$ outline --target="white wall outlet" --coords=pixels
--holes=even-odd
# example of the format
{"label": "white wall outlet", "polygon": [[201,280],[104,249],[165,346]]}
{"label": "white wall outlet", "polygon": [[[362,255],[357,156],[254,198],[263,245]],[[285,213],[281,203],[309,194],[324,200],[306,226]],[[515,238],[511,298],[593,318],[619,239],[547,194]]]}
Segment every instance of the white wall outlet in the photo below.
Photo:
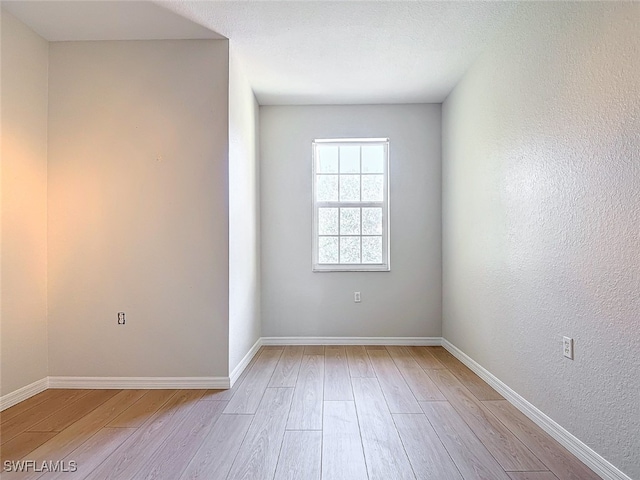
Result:
{"label": "white wall outlet", "polygon": [[125,313],[123,312],[118,312],[117,316],[118,318],[118,325],[125,325]]}
{"label": "white wall outlet", "polygon": [[573,360],[574,356],[574,352],[573,339],[569,337],[564,336],[563,339],[563,353],[564,357],[568,358]]}
{"label": "white wall outlet", "polygon": [[360,303],[361,301],[361,296],[360,292],[354,292],[354,302],[356,303]]}

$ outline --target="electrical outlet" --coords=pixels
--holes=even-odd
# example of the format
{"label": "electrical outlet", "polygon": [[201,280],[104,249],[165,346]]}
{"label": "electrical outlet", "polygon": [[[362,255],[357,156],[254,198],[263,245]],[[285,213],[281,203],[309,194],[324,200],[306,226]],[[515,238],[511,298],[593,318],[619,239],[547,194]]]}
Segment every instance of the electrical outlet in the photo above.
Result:
{"label": "electrical outlet", "polygon": [[573,339],[567,336],[563,337],[563,353],[564,357],[568,358],[573,360],[574,356],[574,352]]}
{"label": "electrical outlet", "polygon": [[117,316],[118,320],[118,325],[125,325],[125,313],[123,312],[118,312]]}
{"label": "electrical outlet", "polygon": [[360,292],[354,292],[354,302],[356,303],[360,303],[361,301],[361,296]]}

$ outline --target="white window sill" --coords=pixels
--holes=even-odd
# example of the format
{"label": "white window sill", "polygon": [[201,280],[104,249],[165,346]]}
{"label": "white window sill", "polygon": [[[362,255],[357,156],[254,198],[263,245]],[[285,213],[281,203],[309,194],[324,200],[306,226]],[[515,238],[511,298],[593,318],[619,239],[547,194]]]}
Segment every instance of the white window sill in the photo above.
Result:
{"label": "white window sill", "polygon": [[335,272],[389,272],[391,268],[387,265],[338,265],[332,264],[330,265],[314,265],[312,270],[314,273]]}

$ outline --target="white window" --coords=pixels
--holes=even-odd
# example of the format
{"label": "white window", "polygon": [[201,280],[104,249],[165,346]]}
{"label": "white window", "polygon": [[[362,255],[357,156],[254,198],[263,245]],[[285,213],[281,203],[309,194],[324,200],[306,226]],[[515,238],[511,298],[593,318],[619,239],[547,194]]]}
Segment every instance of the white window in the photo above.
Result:
{"label": "white window", "polygon": [[313,271],[389,271],[389,244],[388,139],[348,139],[314,140],[313,148]]}

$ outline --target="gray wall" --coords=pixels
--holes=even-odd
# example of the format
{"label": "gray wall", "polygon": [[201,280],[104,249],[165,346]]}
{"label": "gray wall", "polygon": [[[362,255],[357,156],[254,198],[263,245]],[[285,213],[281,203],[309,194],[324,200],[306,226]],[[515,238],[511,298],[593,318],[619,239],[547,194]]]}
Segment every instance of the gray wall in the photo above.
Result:
{"label": "gray wall", "polygon": [[1,29],[1,95],[2,99],[1,120],[2,136],[1,231],[1,306],[0,310],[1,346],[0,396],[47,377],[47,162],[47,89],[48,43],[10,14],[2,10]]}
{"label": "gray wall", "polygon": [[[263,336],[441,336],[441,306],[440,105],[379,105],[375,106],[330,106],[260,107],[262,277]],[[312,273],[312,177],[311,142],[316,138],[336,138],[341,137],[390,137],[390,180],[391,272],[354,272]],[[353,303],[353,291],[361,291],[362,303]]]}
{"label": "gray wall", "polygon": [[[180,41],[66,42],[50,44],[49,101],[49,189],[48,276],[50,376],[228,376],[229,291],[228,256],[228,42],[219,40]],[[127,312],[127,326],[116,325],[116,312]]]}
{"label": "gray wall", "polygon": [[229,66],[229,369],[231,374],[261,335],[260,295],[259,179],[257,151],[258,119],[258,105],[251,88],[236,57],[231,50]]}
{"label": "gray wall", "polygon": [[[514,25],[477,61],[443,105],[443,336],[631,477],[640,479],[640,81],[640,3],[523,4]],[[563,359],[561,348],[562,335],[575,338],[575,361]]]}

